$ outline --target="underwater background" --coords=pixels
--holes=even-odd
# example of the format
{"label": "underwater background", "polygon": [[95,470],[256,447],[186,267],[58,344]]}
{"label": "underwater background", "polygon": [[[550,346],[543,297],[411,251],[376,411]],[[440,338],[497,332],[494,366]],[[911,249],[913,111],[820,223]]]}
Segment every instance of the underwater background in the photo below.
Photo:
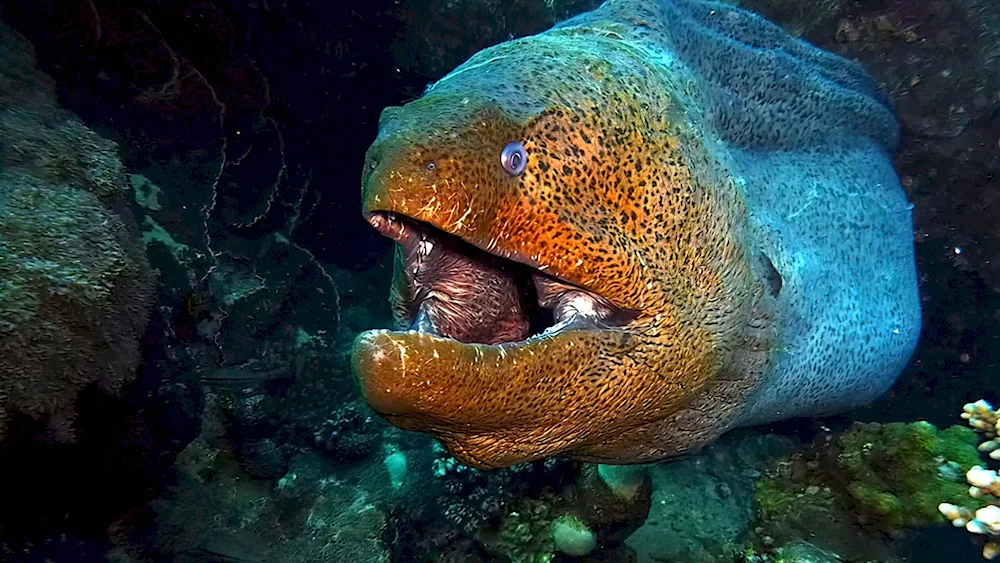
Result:
{"label": "underwater background", "polygon": [[758,13],[796,37],[861,64],[877,82],[901,124],[901,141],[891,160],[913,209],[913,235],[923,321],[918,349],[892,388],[871,405],[839,415],[734,430],[689,456],[648,464],[636,485],[617,488],[594,464],[555,457],[498,469],[466,468],[432,437],[392,426],[367,406],[351,373],[351,345],[361,331],[392,327],[393,245],[361,216],[361,179],[383,108],[417,100],[429,86],[485,47],[534,34],[601,5],[595,0],[405,0],[358,3],[291,1],[0,1],[0,553],[3,561],[356,562],[897,562],[978,561],[994,552],[1000,518],[987,508],[996,500],[996,412],[1000,377],[1000,5],[994,0],[750,0],[730,3]]}

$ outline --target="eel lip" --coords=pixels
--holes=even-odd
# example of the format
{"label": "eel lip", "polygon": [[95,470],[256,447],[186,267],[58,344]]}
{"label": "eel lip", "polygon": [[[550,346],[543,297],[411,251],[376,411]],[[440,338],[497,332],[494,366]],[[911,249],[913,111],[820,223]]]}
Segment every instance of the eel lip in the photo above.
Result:
{"label": "eel lip", "polygon": [[[401,429],[428,433],[440,439],[463,463],[479,467],[502,466],[556,454],[574,446],[577,440],[572,434],[580,429],[576,424],[566,424],[564,398],[551,391],[552,381],[576,379],[599,357],[598,346],[583,345],[583,339],[608,339],[608,334],[570,331],[558,338],[535,338],[521,343],[498,345],[466,344],[450,339],[415,331],[372,330],[357,336],[351,356],[352,370],[365,400],[372,409]],[[552,373],[551,357],[577,354],[576,361],[560,366],[559,373]],[[547,436],[546,443],[516,439],[526,435]],[[564,426],[557,435],[546,429]]]}
{"label": "eel lip", "polygon": [[396,369],[397,358],[390,356],[387,350],[394,346],[387,337],[388,330],[369,330],[358,335],[353,345],[351,355],[351,364],[352,372],[359,381],[362,393],[367,403],[380,414],[390,417],[412,413],[412,402],[403,400],[401,394],[393,390],[397,388],[397,382],[392,380]]}
{"label": "eel lip", "polygon": [[440,427],[461,427],[465,432],[475,428],[484,431],[498,424],[498,420],[482,421],[478,416],[466,417],[477,409],[462,406],[473,405],[476,398],[470,395],[479,384],[497,381],[496,375],[507,370],[506,360],[517,353],[516,347],[532,347],[539,342],[530,342],[510,347],[470,344],[417,331],[395,331],[380,329],[363,332],[355,340],[351,356],[352,370],[361,385],[361,391],[367,403],[377,412],[406,429],[425,430],[427,426]]}

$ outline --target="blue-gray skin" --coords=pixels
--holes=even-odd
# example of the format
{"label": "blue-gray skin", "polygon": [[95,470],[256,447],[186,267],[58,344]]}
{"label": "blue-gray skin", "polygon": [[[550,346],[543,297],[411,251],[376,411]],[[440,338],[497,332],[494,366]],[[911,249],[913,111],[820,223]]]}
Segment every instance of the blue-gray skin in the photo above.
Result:
{"label": "blue-gray skin", "polygon": [[[399,325],[412,331],[371,331],[357,338],[353,366],[369,404],[396,425],[436,435],[463,463],[495,467],[556,454],[620,465],[671,457],[704,445],[732,427],[840,411],[870,402],[888,389],[908,361],[918,338],[920,319],[909,206],[888,158],[898,140],[897,122],[868,75],[855,64],[791,38],[773,24],[726,4],[685,0],[615,0],[544,33],[482,50],[406,107],[386,110],[363,177],[364,212],[371,224],[400,243],[393,297]],[[551,310],[553,327],[537,335],[538,308]],[[510,161],[523,148],[526,163]]]}

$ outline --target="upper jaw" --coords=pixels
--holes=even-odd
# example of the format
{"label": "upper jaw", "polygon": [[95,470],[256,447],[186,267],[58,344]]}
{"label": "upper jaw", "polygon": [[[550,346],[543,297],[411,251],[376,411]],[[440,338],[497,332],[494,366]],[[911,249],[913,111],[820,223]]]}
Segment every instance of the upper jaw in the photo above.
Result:
{"label": "upper jaw", "polygon": [[[535,245],[537,239],[546,235],[532,230],[543,224],[548,232],[558,231],[565,240],[573,237],[572,228],[562,223],[549,211],[536,208],[518,197],[516,191],[491,185],[468,185],[449,179],[432,180],[408,169],[412,166],[397,155],[383,158],[365,178],[362,204],[363,216],[373,227],[402,245],[406,245],[417,231],[402,228],[387,219],[396,218],[431,227],[438,232],[450,235],[486,253],[527,267],[569,284],[600,294],[619,310],[638,312],[640,303],[618,302],[593,287],[591,282],[602,283],[596,264],[573,250],[542,249]],[[622,285],[623,279],[609,285]],[[638,285],[627,280],[626,285]]]}

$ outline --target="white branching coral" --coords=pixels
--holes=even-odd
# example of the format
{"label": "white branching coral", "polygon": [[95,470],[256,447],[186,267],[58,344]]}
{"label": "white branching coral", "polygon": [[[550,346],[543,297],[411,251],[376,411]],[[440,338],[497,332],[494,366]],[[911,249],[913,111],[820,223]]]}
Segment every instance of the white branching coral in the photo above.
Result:
{"label": "white branching coral", "polygon": [[[987,536],[989,539],[983,549],[983,557],[990,560],[1000,555],[1000,507],[995,504],[990,504],[975,511],[949,503],[941,503],[937,509],[957,527],[963,527],[971,533]],[[991,459],[1000,460],[1000,442],[997,437],[1000,426],[1000,417],[992,405],[983,399],[963,406],[962,418],[968,421],[969,425],[988,439],[978,446],[980,452],[987,453]],[[986,496],[1000,498],[1000,478],[997,471],[974,465],[965,475],[970,486],[969,495],[977,499]]]}
{"label": "white branching coral", "polygon": [[988,454],[993,460],[1000,460],[1000,442],[997,438],[1000,424],[1000,417],[991,404],[984,400],[980,400],[974,403],[966,404],[963,408],[962,418],[967,420],[969,425],[979,432],[983,433],[988,440],[979,445],[979,450]]}

